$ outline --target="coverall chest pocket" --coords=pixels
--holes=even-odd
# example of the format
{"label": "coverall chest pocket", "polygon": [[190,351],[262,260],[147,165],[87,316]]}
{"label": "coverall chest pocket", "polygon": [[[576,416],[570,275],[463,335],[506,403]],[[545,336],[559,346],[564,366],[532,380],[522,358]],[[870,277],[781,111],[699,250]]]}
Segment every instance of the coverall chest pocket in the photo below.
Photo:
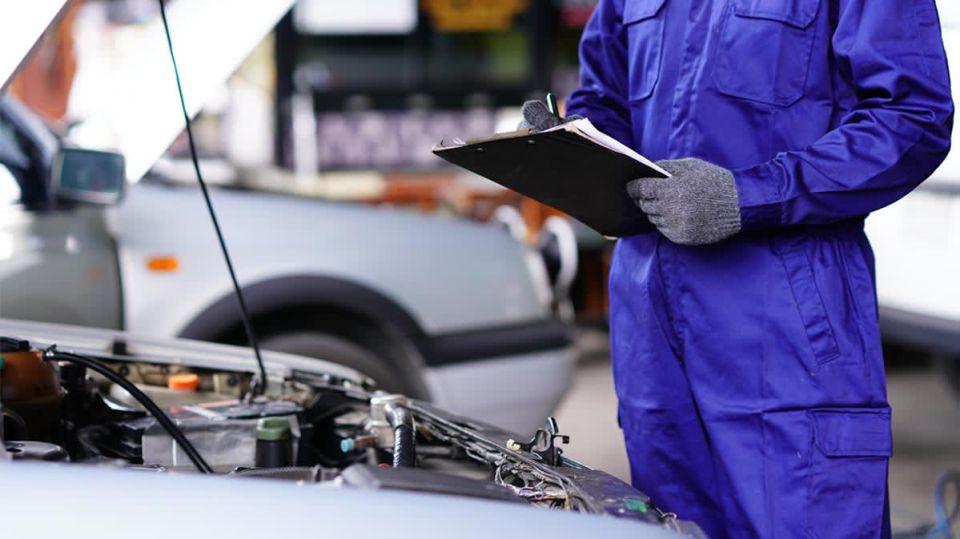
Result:
{"label": "coverall chest pocket", "polygon": [[623,24],[627,33],[628,47],[629,95],[630,101],[644,100],[651,95],[659,79],[661,68],[665,24],[663,10],[666,0],[626,0],[623,9]]}
{"label": "coverall chest pocket", "polygon": [[720,92],[731,96],[783,107],[791,105],[803,97],[810,64],[816,31],[815,21],[819,12],[821,0],[728,0],[715,56],[714,75],[715,84]]}

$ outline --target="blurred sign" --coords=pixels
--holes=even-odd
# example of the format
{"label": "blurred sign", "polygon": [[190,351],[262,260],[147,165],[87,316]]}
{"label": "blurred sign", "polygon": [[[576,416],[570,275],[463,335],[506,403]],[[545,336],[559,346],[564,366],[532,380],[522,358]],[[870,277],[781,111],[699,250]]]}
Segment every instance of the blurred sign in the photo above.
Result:
{"label": "blurred sign", "polygon": [[301,33],[318,34],[404,34],[411,33],[417,26],[417,0],[365,0],[361,2],[342,2],[327,0],[300,0],[294,10],[294,20],[297,28]]}
{"label": "blurred sign", "polygon": [[527,7],[527,0],[422,0],[422,6],[426,13],[430,16],[435,28],[441,31],[454,32],[502,31],[510,29],[513,25],[513,20],[516,15],[524,11]]}
{"label": "blurred sign", "polygon": [[318,171],[345,170],[415,168],[419,169],[444,166],[445,162],[435,157],[431,151],[432,147],[442,140],[451,140],[455,137],[467,139],[490,135],[496,128],[496,111],[488,109],[474,109],[465,111],[417,111],[395,112],[368,111],[356,112],[323,112],[316,116],[316,166]]}
{"label": "blurred sign", "polygon": [[555,3],[560,13],[560,19],[563,25],[570,28],[581,28],[586,25],[598,1],[599,0],[554,0]]}

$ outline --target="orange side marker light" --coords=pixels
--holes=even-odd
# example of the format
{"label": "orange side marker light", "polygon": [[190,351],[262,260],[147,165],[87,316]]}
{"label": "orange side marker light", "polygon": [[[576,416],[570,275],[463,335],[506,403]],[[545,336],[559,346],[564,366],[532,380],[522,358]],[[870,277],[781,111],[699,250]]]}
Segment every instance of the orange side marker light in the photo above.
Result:
{"label": "orange side marker light", "polygon": [[159,272],[172,272],[179,269],[179,260],[175,257],[170,256],[166,257],[152,257],[148,259],[147,266],[150,271]]}

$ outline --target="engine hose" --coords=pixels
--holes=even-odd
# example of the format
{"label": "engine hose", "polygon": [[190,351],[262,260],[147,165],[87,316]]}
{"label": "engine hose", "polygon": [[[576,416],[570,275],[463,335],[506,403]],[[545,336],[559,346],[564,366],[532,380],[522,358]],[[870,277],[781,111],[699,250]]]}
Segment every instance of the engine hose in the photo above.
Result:
{"label": "engine hose", "polygon": [[44,356],[45,360],[64,361],[79,364],[102,375],[125,390],[147,410],[167,432],[201,473],[214,473],[214,471],[184,434],[182,430],[158,407],[152,399],[128,380],[92,358],[76,354],[57,351],[54,347],[47,349]]}
{"label": "engine hose", "polygon": [[394,431],[393,467],[415,467],[416,457],[415,428],[411,412],[402,406],[388,405],[384,411],[387,419]]}

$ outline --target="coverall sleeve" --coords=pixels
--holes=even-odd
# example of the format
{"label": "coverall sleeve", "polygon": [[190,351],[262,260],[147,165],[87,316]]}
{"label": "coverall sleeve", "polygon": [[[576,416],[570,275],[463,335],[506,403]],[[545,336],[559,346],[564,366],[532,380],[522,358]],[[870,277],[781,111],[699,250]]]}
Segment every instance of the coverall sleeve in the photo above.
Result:
{"label": "coverall sleeve", "polygon": [[[954,109],[951,97],[948,71],[937,12],[932,0],[889,0],[878,4],[875,0],[839,0],[839,18],[832,42],[835,65],[856,91],[856,104],[842,119],[838,127],[803,150],[782,153],[766,163],[734,171],[740,201],[743,230],[760,230],[800,224],[827,224],[868,214],[901,198],[932,174],[949,152]],[[918,21],[918,25],[906,25],[901,21]]]}
{"label": "coverall sleeve", "polygon": [[580,63],[580,86],[567,101],[567,113],[583,115],[602,131],[628,146],[633,147],[628,100],[627,78],[628,74],[626,36],[621,24],[622,5],[615,0],[600,0],[582,34],[579,53]]}

